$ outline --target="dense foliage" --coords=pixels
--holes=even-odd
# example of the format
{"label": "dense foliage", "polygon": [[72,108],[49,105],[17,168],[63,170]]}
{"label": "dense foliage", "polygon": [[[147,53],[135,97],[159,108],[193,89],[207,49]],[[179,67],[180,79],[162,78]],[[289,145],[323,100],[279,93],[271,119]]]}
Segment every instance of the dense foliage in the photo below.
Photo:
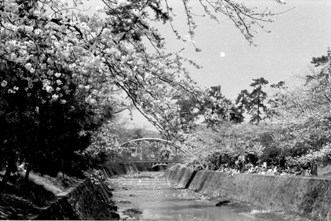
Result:
{"label": "dense foliage", "polygon": [[[291,167],[296,166],[306,168],[316,163],[324,165],[330,162],[331,158],[331,148],[330,150],[331,137],[330,92],[330,62],[326,62],[311,70],[302,79],[304,80],[301,85],[294,88],[288,88],[283,81],[272,85],[266,94],[264,91],[262,100],[266,106],[268,116],[268,120],[262,121],[256,125],[251,117],[251,123],[244,123],[237,125],[226,122],[213,128],[214,129],[209,131],[204,128],[199,129],[189,136],[189,144],[192,148],[192,150],[205,167],[215,167],[217,162],[232,163],[236,161],[240,155],[254,154],[258,158],[260,163],[266,162],[270,165],[279,165],[281,159],[286,159],[287,166]],[[250,93],[246,90],[239,95],[238,108],[243,107],[249,107],[250,97]],[[223,155],[227,156],[227,161],[221,161]],[[252,105],[258,105],[257,101]],[[190,163],[198,163],[194,161]]]}
{"label": "dense foliage", "polygon": [[[155,0],[140,1],[130,0],[103,0],[104,7],[92,14],[84,11],[84,1],[28,0],[9,0],[0,2],[0,64],[1,72],[0,81],[1,129],[0,142],[2,162],[7,166],[7,175],[14,170],[15,164],[21,161],[27,163],[34,168],[42,170],[54,167],[54,172],[69,165],[73,154],[89,145],[91,133],[114,114],[128,108],[135,107],[169,139],[183,139],[182,131],[190,126],[191,121],[184,121],[185,117],[178,111],[179,105],[174,95],[193,96],[201,102],[207,95],[190,78],[183,64],[187,62],[195,66],[195,63],[182,57],[177,53],[167,52],[164,47],[164,40],[153,25],[157,22],[169,23],[179,40],[185,41],[173,25],[174,10],[169,1]],[[200,1],[202,11],[218,22],[220,15],[230,18],[238,29],[251,44],[256,28],[263,28],[262,23],[271,21],[270,17],[275,15],[268,10],[252,8],[232,0],[220,0],[212,2],[204,0]],[[191,1],[182,1],[186,15],[190,38],[193,38],[195,29],[194,14],[190,5]]]}
{"label": "dense foliage", "polygon": [[[252,91],[243,90],[236,101],[237,106],[221,94],[220,85],[202,91],[190,78],[185,63],[197,66],[194,62],[181,57],[179,53],[166,51],[164,45],[165,41],[155,27],[155,22],[169,23],[178,39],[182,41],[187,41],[174,26],[175,10],[171,5],[171,1],[153,0],[142,1],[126,0],[111,1],[103,0],[104,6],[95,13],[87,13],[79,8],[84,8],[84,1],[32,1],[10,0],[0,2],[0,74],[0,144],[1,164],[7,166],[7,176],[19,161],[27,163],[36,170],[55,173],[69,167],[80,152],[90,145],[89,154],[102,152],[111,146],[116,146],[121,136],[125,137],[110,119],[114,114],[133,107],[139,111],[161,132],[163,137],[183,141],[187,138],[187,148],[194,152],[199,161],[212,162],[215,154],[224,154],[233,159],[244,153],[255,154],[261,160],[276,162],[283,156],[287,156],[289,164],[306,164],[312,161],[327,161],[330,156],[330,105],[331,101],[330,78],[330,58],[325,56],[314,58],[312,62],[316,66],[305,78],[304,85],[294,89],[285,88],[284,81],[271,86],[271,94],[264,89],[269,82],[262,78],[252,80]],[[248,41],[253,44],[253,34],[257,28],[263,28],[261,23],[269,21],[274,14],[266,10],[258,11],[234,0],[218,0],[212,2],[203,0],[199,3],[205,14],[217,21],[223,16],[229,18]],[[193,39],[196,26],[190,1],[182,1],[185,10],[189,32],[189,38]],[[194,122],[202,116],[209,129],[194,128]],[[250,121],[256,125],[242,123],[246,111],[251,117]]]}

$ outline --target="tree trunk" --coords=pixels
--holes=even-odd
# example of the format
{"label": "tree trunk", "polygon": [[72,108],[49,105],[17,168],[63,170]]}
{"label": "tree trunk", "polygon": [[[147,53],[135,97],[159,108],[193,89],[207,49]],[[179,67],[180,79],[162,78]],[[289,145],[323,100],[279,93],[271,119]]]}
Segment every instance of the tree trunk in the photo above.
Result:
{"label": "tree trunk", "polygon": [[27,168],[24,179],[26,181],[28,181],[30,170],[31,172],[31,165],[29,164],[27,164]]}
{"label": "tree trunk", "polygon": [[313,176],[317,176],[318,175],[317,170],[317,164],[314,162],[313,161],[311,168],[311,175]]}
{"label": "tree trunk", "polygon": [[258,92],[258,96],[257,111],[257,124],[259,124],[260,120],[260,92]]}

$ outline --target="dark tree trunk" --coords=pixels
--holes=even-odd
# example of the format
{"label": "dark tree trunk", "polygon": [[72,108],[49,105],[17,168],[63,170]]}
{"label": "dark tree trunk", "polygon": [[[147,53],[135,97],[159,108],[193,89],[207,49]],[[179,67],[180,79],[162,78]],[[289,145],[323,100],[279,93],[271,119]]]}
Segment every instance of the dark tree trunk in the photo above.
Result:
{"label": "dark tree trunk", "polygon": [[30,170],[31,172],[31,165],[29,164],[28,163],[27,168],[24,179],[26,181],[28,181]]}
{"label": "dark tree trunk", "polygon": [[260,114],[261,116],[260,109],[260,92],[258,92],[258,96],[257,111],[257,124],[259,124],[260,120]]}
{"label": "dark tree trunk", "polygon": [[317,170],[317,165],[314,161],[312,164],[311,173],[311,175],[316,176],[318,175]]}

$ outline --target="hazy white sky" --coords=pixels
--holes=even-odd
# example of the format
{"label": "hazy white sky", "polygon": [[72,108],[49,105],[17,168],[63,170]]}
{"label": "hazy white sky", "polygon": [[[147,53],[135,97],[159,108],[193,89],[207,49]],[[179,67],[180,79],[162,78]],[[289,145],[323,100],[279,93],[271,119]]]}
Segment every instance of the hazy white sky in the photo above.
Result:
{"label": "hazy white sky", "polygon": [[[188,43],[185,45],[176,39],[168,24],[164,25],[157,25],[160,31],[166,39],[167,43],[166,45],[169,50],[177,50],[183,47],[187,48],[183,53],[183,55],[195,61],[204,67],[198,71],[194,68],[189,68],[192,78],[200,85],[206,87],[217,85],[221,85],[223,94],[230,99],[234,99],[242,89],[248,88],[253,78],[264,77],[271,83],[276,83],[281,80],[292,81],[291,76],[305,72],[312,58],[326,54],[327,47],[331,45],[331,0],[287,0],[285,5],[280,5],[272,0],[243,0],[242,2],[246,3],[250,6],[254,6],[262,9],[268,8],[276,12],[280,12],[292,9],[290,11],[274,17],[274,23],[265,24],[266,30],[272,31],[269,34],[261,30],[255,36],[254,42],[259,46],[251,46],[229,20],[224,17],[224,21],[219,24],[207,18],[196,17],[198,26],[194,40],[196,45],[203,50],[199,53],[195,52],[193,46]],[[177,15],[175,18],[175,26],[183,36],[187,35],[186,19],[184,13],[181,0],[168,0],[173,7]],[[201,8],[198,0],[191,0],[190,4],[195,12],[201,12]],[[103,4],[101,0],[89,0],[88,3],[91,8],[95,8]]]}
{"label": "hazy white sky", "polygon": [[[196,54],[192,46],[187,45],[184,55],[201,64],[205,68],[198,70],[190,68],[192,78],[203,86],[221,85],[223,94],[230,99],[234,99],[242,89],[248,88],[253,78],[264,77],[272,83],[276,83],[281,80],[288,82],[292,81],[291,76],[305,72],[312,58],[326,54],[327,47],[331,45],[331,0],[288,0],[286,5],[279,6],[279,5],[270,0],[249,0],[247,4],[264,8],[268,7],[276,11],[284,11],[293,8],[292,10],[278,16],[274,17],[275,22],[270,24],[266,24],[266,29],[271,31],[271,33],[267,33],[261,30],[257,33],[254,41],[258,46],[251,46],[241,35],[231,22],[225,19],[223,23],[219,24],[204,18],[198,20],[198,27],[195,38],[195,44],[203,51]],[[172,50],[185,45],[182,43],[171,40],[167,45]],[[173,39],[170,29],[165,26],[159,30],[169,39]],[[178,19],[182,24],[177,26],[179,30],[186,30],[185,23],[183,15],[178,14]],[[171,0],[174,2],[180,4],[179,0]]]}
{"label": "hazy white sky", "polygon": [[[253,78],[263,77],[273,83],[284,80],[288,83],[294,80],[291,76],[305,72],[312,58],[326,54],[327,47],[331,45],[331,0],[287,0],[287,4],[280,6],[271,0],[244,0],[243,2],[263,9],[267,7],[271,9],[279,12],[294,8],[291,10],[274,18],[275,22],[270,24],[265,25],[266,29],[271,31],[271,33],[267,33],[261,30],[256,36],[254,41],[258,46],[250,46],[249,44],[231,22],[225,18],[223,22],[219,24],[206,18],[197,18],[198,27],[195,38],[195,44],[203,50],[197,54],[191,45],[187,44],[183,55],[195,61],[205,68],[201,69],[189,68],[192,78],[201,86],[206,87],[217,85],[222,85],[222,94],[231,99],[235,99],[239,92],[243,89],[247,89]],[[177,50],[185,46],[182,42],[176,41],[169,25],[159,25],[159,29],[167,41],[166,47],[170,50]],[[177,29],[185,36],[187,28],[184,13],[180,6],[182,1],[176,0],[169,0],[177,11],[176,24]],[[91,0],[90,3],[93,7],[100,5],[100,0]],[[191,0],[191,4],[194,9],[198,6],[198,0]]]}

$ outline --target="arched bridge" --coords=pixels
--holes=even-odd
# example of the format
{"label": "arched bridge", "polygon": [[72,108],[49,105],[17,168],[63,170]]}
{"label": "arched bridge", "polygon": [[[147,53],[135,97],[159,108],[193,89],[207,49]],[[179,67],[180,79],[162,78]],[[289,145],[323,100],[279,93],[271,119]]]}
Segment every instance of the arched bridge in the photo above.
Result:
{"label": "arched bridge", "polygon": [[164,139],[158,138],[140,138],[138,139],[134,139],[126,142],[119,145],[118,155],[128,163],[136,162],[137,163],[148,163],[151,167],[155,167],[161,165],[167,165],[173,163],[178,163],[183,162],[184,158],[192,155],[183,148],[173,142]]}

